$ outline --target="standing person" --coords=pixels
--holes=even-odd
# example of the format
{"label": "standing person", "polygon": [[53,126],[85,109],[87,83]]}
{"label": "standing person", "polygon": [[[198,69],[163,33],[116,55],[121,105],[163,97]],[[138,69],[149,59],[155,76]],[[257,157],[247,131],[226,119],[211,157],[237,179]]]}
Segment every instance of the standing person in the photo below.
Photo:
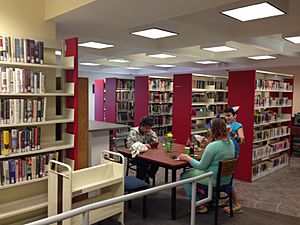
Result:
{"label": "standing person", "polygon": [[[244,135],[243,128],[242,124],[236,121],[238,109],[239,109],[239,105],[234,107],[227,107],[224,111],[225,117],[227,124],[227,128],[230,135],[232,141],[233,141],[235,148],[235,158],[238,158],[240,149],[239,146],[240,145],[244,144]],[[233,210],[236,213],[243,213],[243,210],[241,205],[238,201],[236,192],[235,191],[232,186],[230,186],[228,191],[232,191],[233,205],[234,203]],[[230,213],[230,208],[231,207],[227,206],[223,209],[225,213]]]}
{"label": "standing person", "polygon": [[[195,160],[186,154],[181,154],[177,157],[181,160],[185,160],[194,168],[181,174],[181,180],[185,179],[209,172],[213,172],[212,180],[214,186],[216,186],[217,176],[218,171],[219,167],[219,162],[225,160],[234,158],[234,145],[229,136],[226,127],[224,120],[218,118],[212,120],[210,131],[210,136],[209,138],[210,142],[207,146],[200,161]],[[188,197],[191,198],[192,184],[185,184],[184,189]],[[232,177],[223,177],[221,181],[221,185],[225,185],[230,183]],[[196,208],[196,212],[204,213],[208,210],[205,206],[201,205]],[[208,179],[204,179],[198,182],[203,185],[208,185]],[[201,197],[197,191],[196,194],[196,200],[199,201]]]}
{"label": "standing person", "polygon": [[[131,128],[126,142],[127,148],[130,148],[134,143],[139,142],[140,142],[146,145],[148,149],[152,149],[150,144],[158,142],[158,138],[155,132],[151,129],[153,125],[153,120],[149,117],[143,117],[138,127]],[[151,164],[148,162],[140,160],[136,157],[137,168],[137,172],[136,177],[149,183],[149,177],[154,178],[159,168],[160,167],[154,164]]]}

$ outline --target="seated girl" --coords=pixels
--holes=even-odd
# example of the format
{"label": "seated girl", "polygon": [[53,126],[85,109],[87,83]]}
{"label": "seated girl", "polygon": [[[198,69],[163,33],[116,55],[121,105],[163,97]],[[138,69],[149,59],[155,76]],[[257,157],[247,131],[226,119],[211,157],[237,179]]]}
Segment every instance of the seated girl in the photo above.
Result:
{"label": "seated girl", "polygon": [[[219,162],[225,160],[234,158],[234,145],[229,136],[227,130],[224,120],[218,118],[212,120],[210,131],[210,137],[207,139],[211,142],[207,146],[200,161],[195,160],[186,154],[182,154],[178,156],[179,159],[187,161],[194,168],[181,174],[181,179],[185,179],[199,175],[209,172],[213,172],[212,180],[215,187],[216,183],[219,166]],[[192,184],[185,184],[184,187],[185,192],[188,197],[191,198],[191,192]],[[224,177],[221,181],[221,185],[230,184],[230,177]],[[207,208],[204,206],[199,206],[196,208],[196,212],[206,212]],[[208,184],[208,179],[202,179],[197,183],[207,186]],[[200,201],[200,195],[197,191],[196,196],[196,201]]]}

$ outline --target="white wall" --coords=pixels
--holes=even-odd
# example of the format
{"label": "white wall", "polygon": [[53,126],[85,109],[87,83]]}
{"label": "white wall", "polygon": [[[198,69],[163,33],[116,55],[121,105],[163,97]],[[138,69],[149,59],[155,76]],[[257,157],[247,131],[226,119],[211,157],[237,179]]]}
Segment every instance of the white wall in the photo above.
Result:
{"label": "white wall", "polygon": [[79,72],[79,76],[81,77],[85,77],[89,79],[89,94],[88,92],[89,100],[89,120],[94,120],[94,99],[94,95],[92,92],[92,85],[93,85],[95,80],[100,79],[104,79],[110,77],[128,78],[134,78],[134,76],[128,75],[119,75],[105,74],[101,74],[90,72]]}

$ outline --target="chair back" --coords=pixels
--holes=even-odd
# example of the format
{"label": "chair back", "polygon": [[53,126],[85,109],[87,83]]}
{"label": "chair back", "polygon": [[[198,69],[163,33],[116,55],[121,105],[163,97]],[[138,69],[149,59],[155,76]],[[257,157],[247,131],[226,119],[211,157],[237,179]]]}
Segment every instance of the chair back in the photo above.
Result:
{"label": "chair back", "polygon": [[219,162],[219,167],[217,177],[217,186],[220,186],[221,180],[222,177],[226,177],[231,176],[231,182],[232,182],[234,175],[235,169],[237,164],[237,160],[235,157],[234,159],[224,160]]}

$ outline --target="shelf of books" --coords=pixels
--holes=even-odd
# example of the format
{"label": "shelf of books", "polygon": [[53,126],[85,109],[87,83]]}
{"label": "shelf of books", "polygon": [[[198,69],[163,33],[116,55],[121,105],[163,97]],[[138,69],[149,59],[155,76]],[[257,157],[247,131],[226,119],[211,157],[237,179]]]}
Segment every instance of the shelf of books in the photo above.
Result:
{"label": "shelf of books", "polygon": [[141,119],[145,116],[149,116],[153,118],[154,125],[152,128],[161,138],[165,137],[167,133],[172,131],[172,119],[173,97],[173,82],[172,78],[168,77],[156,77],[145,76],[141,77],[135,77],[136,85],[136,90],[135,94],[136,98],[135,117],[135,121],[134,122],[135,126],[139,125]]}
{"label": "shelf of books", "polygon": [[[47,208],[47,166],[50,159],[60,160],[64,161],[67,157],[75,161],[75,168],[78,157],[77,138],[77,79],[78,75],[77,62],[77,38],[67,39],[62,43],[49,43],[31,39],[0,36],[0,137],[1,141],[0,158],[0,193],[1,197],[0,204],[0,219],[3,224],[9,224],[22,218],[33,217],[45,212]],[[62,50],[63,57],[59,58],[54,53],[58,48]],[[57,84],[57,76],[61,82]]]}
{"label": "shelf of books", "polygon": [[[135,83],[134,79],[114,78],[107,78],[105,82],[105,121],[108,122],[128,125],[132,127],[134,123],[134,103]],[[124,139],[126,139],[129,131],[127,127],[126,129],[119,130],[114,134],[113,134],[115,141],[116,146],[124,146]]]}
{"label": "shelf of books", "polygon": [[[247,181],[254,181],[287,166],[289,162],[290,149],[291,121],[293,97],[293,75],[280,74],[263,71],[254,71],[238,71],[229,73],[229,87],[228,100],[230,105],[239,105],[238,121],[242,123],[245,135],[245,144],[241,147],[238,165],[235,176],[239,179]],[[249,118],[253,118],[254,124],[249,123]],[[242,95],[236,93],[243,93]]]}
{"label": "shelf of books", "polygon": [[174,83],[173,122],[173,131],[174,137],[178,143],[185,144],[188,139],[194,140],[194,135],[196,134],[204,136],[208,134],[206,124],[212,119],[223,112],[224,108],[227,104],[227,77],[219,76],[195,74],[181,74],[177,75],[174,75]]}

